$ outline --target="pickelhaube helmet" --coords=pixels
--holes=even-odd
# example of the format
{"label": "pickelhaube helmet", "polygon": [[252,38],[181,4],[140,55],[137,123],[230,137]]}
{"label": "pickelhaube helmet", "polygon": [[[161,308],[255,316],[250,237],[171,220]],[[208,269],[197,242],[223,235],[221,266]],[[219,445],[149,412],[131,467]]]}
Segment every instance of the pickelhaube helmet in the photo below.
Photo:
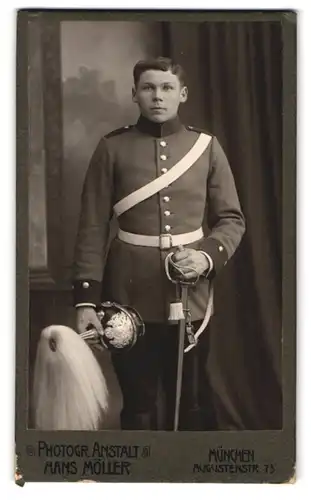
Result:
{"label": "pickelhaube helmet", "polygon": [[133,307],[121,305],[115,302],[106,301],[100,304],[96,309],[97,315],[101,323],[103,329],[104,335],[100,335],[93,330],[80,334],[84,340],[92,339],[96,338],[107,350],[114,352],[119,352],[131,349],[136,343],[139,337],[143,336],[145,332],[145,326],[141,316]]}

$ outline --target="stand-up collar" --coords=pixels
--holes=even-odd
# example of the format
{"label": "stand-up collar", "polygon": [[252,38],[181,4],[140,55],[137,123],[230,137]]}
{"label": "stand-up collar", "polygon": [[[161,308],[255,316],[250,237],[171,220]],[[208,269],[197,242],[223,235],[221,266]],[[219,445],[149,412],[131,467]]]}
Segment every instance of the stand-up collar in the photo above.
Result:
{"label": "stand-up collar", "polygon": [[177,132],[182,129],[182,124],[178,116],[172,119],[162,123],[158,123],[150,121],[145,117],[141,115],[138,120],[136,125],[137,129],[144,133],[146,133],[155,137],[162,137],[170,135]]}

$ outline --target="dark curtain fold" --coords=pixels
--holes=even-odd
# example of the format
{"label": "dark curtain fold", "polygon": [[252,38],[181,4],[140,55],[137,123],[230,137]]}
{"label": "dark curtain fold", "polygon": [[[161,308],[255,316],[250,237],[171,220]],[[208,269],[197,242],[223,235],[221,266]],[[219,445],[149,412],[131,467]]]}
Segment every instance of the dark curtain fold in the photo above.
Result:
{"label": "dark curtain fold", "polygon": [[241,203],[246,219],[246,233],[242,243],[234,257],[219,276],[215,284],[215,316],[212,322],[212,348],[208,368],[215,393],[215,401],[220,429],[277,429],[282,427],[282,369],[281,362],[282,340],[281,308],[282,242],[282,42],[280,23],[256,22],[216,22],[210,23],[173,23],[169,25],[170,37],[166,36],[166,51],[183,65],[189,76],[190,97],[182,112],[184,119],[189,123],[206,129],[218,137],[226,152],[234,174]]}

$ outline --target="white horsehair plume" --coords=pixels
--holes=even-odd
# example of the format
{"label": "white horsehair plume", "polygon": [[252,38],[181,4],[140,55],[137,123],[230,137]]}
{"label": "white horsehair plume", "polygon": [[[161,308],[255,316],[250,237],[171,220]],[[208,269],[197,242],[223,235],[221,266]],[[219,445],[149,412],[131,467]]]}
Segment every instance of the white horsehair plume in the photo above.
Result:
{"label": "white horsehair plume", "polygon": [[33,393],[34,418],[35,428],[41,430],[98,430],[101,422],[108,409],[108,391],[105,377],[91,349],[78,333],[66,326],[60,325],[51,325],[42,330],[37,350],[34,372]]}

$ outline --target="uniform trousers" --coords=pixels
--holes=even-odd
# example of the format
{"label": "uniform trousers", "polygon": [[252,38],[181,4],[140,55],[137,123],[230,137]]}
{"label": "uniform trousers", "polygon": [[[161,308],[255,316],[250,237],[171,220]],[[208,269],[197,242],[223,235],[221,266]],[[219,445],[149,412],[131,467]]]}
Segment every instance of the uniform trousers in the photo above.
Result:
{"label": "uniform trousers", "polygon": [[[141,337],[130,351],[114,354],[112,360],[123,396],[123,408],[121,414],[121,428],[128,430],[173,430],[174,420],[177,373],[178,349],[178,325],[146,324],[145,336]],[[214,430],[216,425],[212,402],[211,391],[206,368],[210,344],[210,336],[209,327],[200,335],[198,344],[188,352],[184,354],[182,388],[180,407],[179,430]],[[193,322],[195,332],[202,322]],[[163,398],[158,398],[160,393]]]}

